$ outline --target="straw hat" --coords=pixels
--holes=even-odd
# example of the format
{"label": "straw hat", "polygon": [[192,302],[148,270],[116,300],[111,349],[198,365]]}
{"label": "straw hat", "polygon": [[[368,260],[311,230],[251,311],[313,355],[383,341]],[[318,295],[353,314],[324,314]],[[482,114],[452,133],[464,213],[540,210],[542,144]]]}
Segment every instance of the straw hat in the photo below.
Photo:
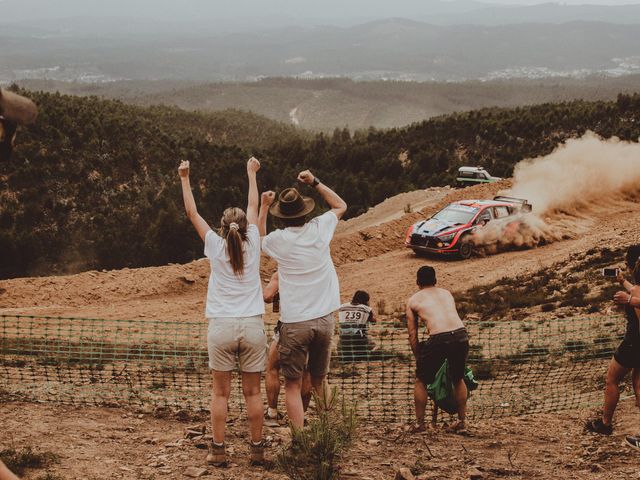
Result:
{"label": "straw hat", "polygon": [[34,122],[37,115],[37,107],[31,100],[25,97],[4,89],[0,89],[0,114],[7,120],[22,125],[26,125]]}

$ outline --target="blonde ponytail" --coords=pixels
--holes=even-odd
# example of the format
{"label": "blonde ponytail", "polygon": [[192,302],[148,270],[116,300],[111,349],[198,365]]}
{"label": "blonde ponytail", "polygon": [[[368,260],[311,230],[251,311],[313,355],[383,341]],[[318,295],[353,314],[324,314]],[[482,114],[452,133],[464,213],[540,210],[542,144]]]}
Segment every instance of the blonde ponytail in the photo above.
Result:
{"label": "blonde ponytail", "polygon": [[244,273],[244,243],[247,239],[247,232],[248,224],[245,213],[241,208],[233,207],[225,210],[221,222],[221,235],[226,241],[226,249],[232,269],[237,276],[242,276]]}

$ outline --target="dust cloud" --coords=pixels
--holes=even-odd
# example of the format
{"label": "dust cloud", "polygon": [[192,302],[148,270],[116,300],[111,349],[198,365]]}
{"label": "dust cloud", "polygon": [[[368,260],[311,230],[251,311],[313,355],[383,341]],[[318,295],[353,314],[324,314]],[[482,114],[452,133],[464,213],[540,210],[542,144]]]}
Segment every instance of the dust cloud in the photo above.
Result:
{"label": "dust cloud", "polygon": [[485,227],[476,231],[471,239],[480,253],[491,253],[512,248],[529,248],[559,240],[576,237],[593,223],[598,214],[635,199],[640,189],[640,143],[622,141],[615,137],[606,140],[591,132],[587,132],[580,138],[570,139],[547,156],[524,160],[515,166],[512,188],[503,194],[528,200],[533,206],[533,213],[523,213],[504,219],[491,222]]}

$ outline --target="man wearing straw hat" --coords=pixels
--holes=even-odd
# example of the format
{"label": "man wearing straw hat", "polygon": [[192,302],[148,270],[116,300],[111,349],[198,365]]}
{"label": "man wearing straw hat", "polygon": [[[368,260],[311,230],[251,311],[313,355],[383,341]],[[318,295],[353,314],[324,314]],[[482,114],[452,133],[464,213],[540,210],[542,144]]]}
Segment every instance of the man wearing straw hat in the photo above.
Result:
{"label": "man wearing straw hat", "polygon": [[314,187],[329,206],[331,210],[307,222],[307,217],[316,207],[313,199],[303,196],[294,188],[285,189],[269,210],[273,216],[279,218],[284,228],[273,231],[263,239],[263,250],[278,263],[281,318],[282,323],[278,347],[282,371],[285,378],[285,404],[290,421],[295,428],[302,428],[304,423],[304,413],[301,395],[302,379],[306,364],[310,374],[313,388],[321,397],[324,381],[329,369],[331,342],[334,330],[334,313],[340,306],[340,296],[338,279],[330,254],[330,243],[339,220],[345,213],[347,205],[335,192],[322,183],[308,170],[299,174],[298,181]]}
{"label": "man wearing straw hat", "polygon": [[0,89],[0,160],[8,160],[14,148],[16,133],[18,125],[26,125],[34,122],[37,115],[37,108],[31,100],[8,90]]}

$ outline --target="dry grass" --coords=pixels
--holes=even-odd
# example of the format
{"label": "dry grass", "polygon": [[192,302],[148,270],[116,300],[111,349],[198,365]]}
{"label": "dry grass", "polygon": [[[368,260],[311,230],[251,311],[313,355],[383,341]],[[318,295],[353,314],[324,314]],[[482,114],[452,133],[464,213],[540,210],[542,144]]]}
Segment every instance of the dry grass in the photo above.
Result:
{"label": "dry grass", "polygon": [[492,284],[473,288],[466,291],[458,305],[459,312],[463,317],[470,314],[484,321],[495,321],[507,318],[522,319],[535,311],[548,312],[563,308],[570,308],[573,313],[595,313],[600,311],[611,302],[613,295],[620,287],[616,281],[601,275],[601,269],[621,262],[624,257],[623,249],[613,250],[606,248],[592,250],[531,274],[524,275],[514,278],[503,278]]}

